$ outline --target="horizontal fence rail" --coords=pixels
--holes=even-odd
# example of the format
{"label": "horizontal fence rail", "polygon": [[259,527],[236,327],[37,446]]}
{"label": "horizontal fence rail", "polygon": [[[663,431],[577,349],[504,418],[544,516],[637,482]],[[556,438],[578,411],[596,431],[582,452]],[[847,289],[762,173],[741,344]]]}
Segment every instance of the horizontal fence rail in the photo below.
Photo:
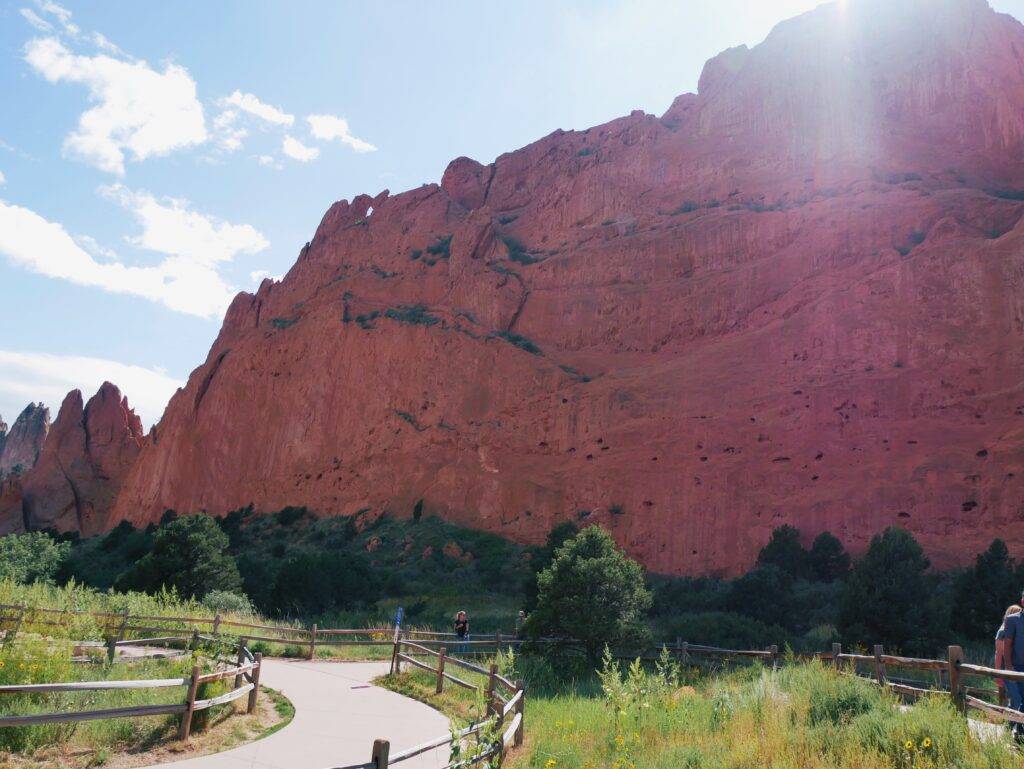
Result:
{"label": "horizontal fence rail", "polygon": [[[16,694],[63,693],[186,687],[185,702],[77,711],[0,716],[0,727],[14,727],[66,722],[70,723],[93,720],[164,715],[180,715],[178,738],[187,741],[190,735],[192,718],[195,712],[231,702],[248,694],[247,713],[253,713],[257,705],[262,657],[260,653],[251,654],[240,644],[237,665],[204,674],[199,666],[194,666],[190,675],[184,678],[89,681],[1,685],[0,694]],[[196,699],[200,684],[235,677],[232,690],[212,698]]]}

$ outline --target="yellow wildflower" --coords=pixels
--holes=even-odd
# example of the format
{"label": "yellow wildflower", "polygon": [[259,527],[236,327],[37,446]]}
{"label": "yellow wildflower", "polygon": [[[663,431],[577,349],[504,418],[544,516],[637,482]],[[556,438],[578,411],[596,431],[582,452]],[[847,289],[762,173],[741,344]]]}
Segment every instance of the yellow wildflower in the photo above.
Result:
{"label": "yellow wildflower", "polygon": [[904,748],[908,751],[910,751],[914,749],[915,745],[913,741],[908,739],[909,740],[906,740],[904,744]]}
{"label": "yellow wildflower", "polygon": [[925,737],[922,741],[921,745],[922,749],[929,749],[932,745],[932,741],[930,737]]}
{"label": "yellow wildflower", "polygon": [[556,759],[552,758],[548,758],[544,765],[545,769],[553,769],[556,767],[557,763]]}

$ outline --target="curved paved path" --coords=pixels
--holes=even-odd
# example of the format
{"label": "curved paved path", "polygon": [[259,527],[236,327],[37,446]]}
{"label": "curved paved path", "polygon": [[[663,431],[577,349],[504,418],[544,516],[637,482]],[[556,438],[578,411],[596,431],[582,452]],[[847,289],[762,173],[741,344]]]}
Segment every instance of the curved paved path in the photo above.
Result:
{"label": "curved paved path", "polygon": [[[266,659],[260,682],[285,694],[295,706],[295,717],[289,725],[269,737],[220,753],[157,765],[177,769],[325,769],[369,762],[373,739],[378,738],[390,739],[392,754],[447,733],[450,724],[442,714],[424,704],[370,684],[371,680],[387,672],[389,664],[377,662],[361,663]],[[447,747],[439,748],[399,764],[402,769],[438,769],[448,763]]]}

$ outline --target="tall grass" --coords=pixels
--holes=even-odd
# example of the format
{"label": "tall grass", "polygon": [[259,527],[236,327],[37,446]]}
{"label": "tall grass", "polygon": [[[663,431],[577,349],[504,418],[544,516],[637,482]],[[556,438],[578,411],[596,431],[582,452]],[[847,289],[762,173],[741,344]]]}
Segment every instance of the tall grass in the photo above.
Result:
{"label": "tall grass", "polygon": [[[978,739],[945,695],[928,696],[908,708],[872,682],[844,675],[817,662],[792,663],[775,670],[756,665],[710,675],[695,668],[681,669],[667,660],[652,670],[636,664],[623,668],[608,659],[599,673],[558,686],[538,662],[521,657],[507,674],[528,679],[525,747],[510,756],[510,769],[870,769],[1006,769],[1020,765],[1020,757],[1007,734]],[[471,697],[456,690],[441,699],[434,697],[432,676],[416,671],[386,683],[457,714]]]}

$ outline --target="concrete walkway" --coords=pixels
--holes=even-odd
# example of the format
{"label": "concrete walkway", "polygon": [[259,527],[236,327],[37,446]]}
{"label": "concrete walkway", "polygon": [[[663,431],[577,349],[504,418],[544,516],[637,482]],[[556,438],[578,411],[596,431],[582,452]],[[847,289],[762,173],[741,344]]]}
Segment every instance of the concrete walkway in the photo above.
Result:
{"label": "concrete walkway", "polygon": [[[421,703],[370,684],[371,680],[387,672],[388,664],[379,662],[359,663],[269,659],[264,661],[260,682],[285,694],[295,706],[295,717],[289,725],[271,736],[234,749],[201,757],[157,765],[177,769],[323,769],[361,764],[369,761],[374,738],[390,739],[392,754],[445,734],[449,731],[449,721],[437,711]],[[445,746],[400,763],[401,769],[438,769],[448,764],[448,750]]]}

